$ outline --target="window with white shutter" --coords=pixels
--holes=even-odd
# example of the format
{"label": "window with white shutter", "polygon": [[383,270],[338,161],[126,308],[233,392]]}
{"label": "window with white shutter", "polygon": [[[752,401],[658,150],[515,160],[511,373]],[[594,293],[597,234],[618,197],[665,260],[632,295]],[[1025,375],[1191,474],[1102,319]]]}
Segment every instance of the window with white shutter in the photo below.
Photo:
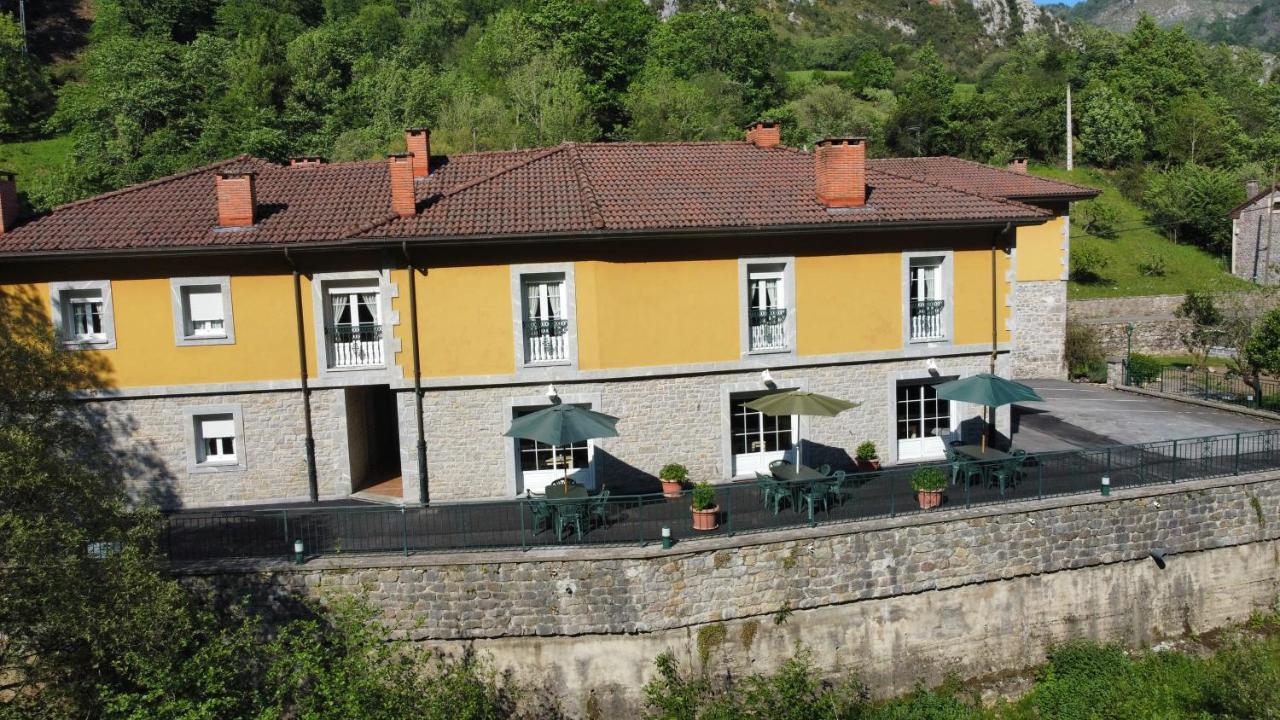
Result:
{"label": "window with white shutter", "polygon": [[183,295],[186,334],[190,337],[225,337],[225,322],[222,290],[220,286],[193,286],[185,289]]}
{"label": "window with white shutter", "polygon": [[198,462],[202,464],[229,464],[237,462],[236,433],[235,422],[232,414],[195,416],[196,440]]}
{"label": "window with white shutter", "polygon": [[231,282],[229,276],[171,278],[173,305],[173,323],[176,345],[184,346],[235,344],[235,339],[231,297]]}

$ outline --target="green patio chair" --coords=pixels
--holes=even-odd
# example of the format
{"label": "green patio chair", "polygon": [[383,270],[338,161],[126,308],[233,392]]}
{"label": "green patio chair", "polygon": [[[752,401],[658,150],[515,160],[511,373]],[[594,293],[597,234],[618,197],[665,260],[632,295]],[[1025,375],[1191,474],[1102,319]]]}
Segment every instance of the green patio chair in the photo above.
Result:
{"label": "green patio chair", "polygon": [[830,476],[832,470],[831,465],[827,464],[823,464],[819,468],[820,473],[826,476]]}
{"label": "green patio chair", "polygon": [[763,504],[766,509],[771,507],[775,516],[779,513],[782,500],[792,500],[792,494],[783,484],[773,477],[757,472],[757,481]]}
{"label": "green patio chair", "polygon": [[610,492],[606,487],[596,496],[592,499],[590,511],[593,519],[608,527],[608,501]]}
{"label": "green patio chair", "polygon": [[544,500],[537,500],[527,497],[527,501],[533,520],[533,527],[535,535],[547,529],[551,526],[554,514],[548,502]]}
{"label": "green patio chair", "polygon": [[957,463],[953,463],[953,472],[957,474],[968,485],[974,484],[975,482],[980,484],[984,482],[987,474],[985,469],[979,462],[970,460],[961,460],[957,459]]}
{"label": "green patio chair", "polygon": [[578,541],[581,541],[583,521],[587,513],[585,504],[580,502],[557,502],[555,509],[555,522],[558,542],[563,542],[564,531],[570,524],[574,527]]}
{"label": "green patio chair", "polygon": [[834,474],[833,490],[832,495],[838,505],[843,506],[844,501],[853,495],[854,488],[846,472],[842,470],[837,470]]}
{"label": "green patio chair", "polygon": [[944,443],[944,453],[947,460],[951,466],[951,477],[950,484],[955,485],[960,474],[962,460],[958,456],[954,449],[956,443]]}
{"label": "green patio chair", "polygon": [[835,481],[814,480],[808,483],[806,487],[801,489],[801,496],[807,509],[810,522],[813,523],[816,505],[820,502],[824,512],[829,512],[829,501],[833,493]]}
{"label": "green patio chair", "polygon": [[1005,494],[1006,489],[1016,487],[1023,473],[1021,468],[1024,458],[1012,457],[992,469],[988,476],[987,482],[988,486],[998,486],[1001,497]]}

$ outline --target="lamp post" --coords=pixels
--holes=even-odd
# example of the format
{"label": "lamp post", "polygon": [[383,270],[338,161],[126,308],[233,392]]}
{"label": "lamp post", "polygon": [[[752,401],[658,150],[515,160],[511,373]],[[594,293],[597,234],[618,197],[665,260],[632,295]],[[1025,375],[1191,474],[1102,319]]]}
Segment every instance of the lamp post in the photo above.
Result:
{"label": "lamp post", "polygon": [[1124,365],[1124,385],[1130,385],[1129,370],[1132,352],[1132,340],[1135,326],[1131,323],[1127,323],[1125,327],[1127,338],[1127,348],[1126,357]]}

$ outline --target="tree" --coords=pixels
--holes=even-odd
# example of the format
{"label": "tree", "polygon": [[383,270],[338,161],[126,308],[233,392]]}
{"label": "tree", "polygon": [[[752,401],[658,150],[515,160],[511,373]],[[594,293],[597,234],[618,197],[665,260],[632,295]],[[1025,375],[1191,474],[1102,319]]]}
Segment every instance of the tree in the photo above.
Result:
{"label": "tree", "polygon": [[859,93],[863,93],[869,89],[886,89],[890,87],[894,79],[895,67],[893,60],[876,50],[872,49],[859,54],[850,69],[851,76],[850,87]]}
{"label": "tree", "polygon": [[911,154],[928,154],[932,152],[942,123],[945,110],[954,92],[955,78],[948,73],[931,42],[927,44],[912,57],[916,68],[900,94],[895,118],[892,127],[890,141],[898,149]]}
{"label": "tree", "polygon": [[568,140],[584,141],[593,139],[599,132],[587,97],[583,90],[586,78],[581,70],[569,62],[565,50],[558,48],[551,52],[537,55],[510,75],[507,81],[507,88],[514,113],[514,124],[521,132],[521,144],[528,146],[553,145]]}
{"label": "tree", "polygon": [[1273,375],[1280,375],[1280,308],[1275,308],[1265,314],[1257,324],[1244,348],[1244,356],[1248,364],[1260,371]]}
{"label": "tree", "polygon": [[1153,222],[1162,225],[1179,240],[1186,240],[1214,253],[1221,254],[1229,251],[1231,228],[1229,214],[1232,208],[1244,199],[1244,190],[1232,172],[1212,169],[1189,163],[1154,175],[1150,179],[1144,196],[1147,204],[1151,209]]}
{"label": "tree", "polygon": [[873,104],[859,100],[850,93],[836,86],[823,84],[810,89],[805,95],[789,104],[789,113],[794,120],[803,143],[813,143],[826,137],[859,136],[868,137],[868,143],[878,148],[883,147],[884,131],[887,115]]}
{"label": "tree", "polygon": [[1222,324],[1225,318],[1217,306],[1212,295],[1191,290],[1186,295],[1184,300],[1174,312],[1177,317],[1188,321],[1190,327],[1180,332],[1180,339],[1191,355],[1197,368],[1203,367],[1211,347],[1218,343],[1223,334]]}
{"label": "tree", "polygon": [[739,127],[738,119],[743,115],[742,102],[736,85],[720,73],[705,73],[689,79],[678,78],[668,69],[650,65],[632,85],[625,99],[625,107],[631,119],[626,131],[628,139],[644,141],[669,140],[716,140],[734,136]]}
{"label": "tree", "polygon": [[1186,162],[1213,165],[1230,157],[1240,134],[1239,126],[1231,116],[1222,98],[1192,94],[1174,101],[1167,116],[1158,122],[1156,133],[1156,150],[1174,162]]}
{"label": "tree", "polygon": [[53,106],[53,97],[46,74],[34,57],[24,51],[22,30],[10,15],[0,12],[0,140],[31,137],[38,131],[40,123],[49,115]]}
{"label": "tree", "polygon": [[1145,138],[1139,123],[1138,110],[1134,103],[1117,94],[1106,84],[1094,84],[1087,89],[1083,112],[1080,121],[1080,135],[1083,153],[1088,160],[1104,167],[1113,168],[1126,162],[1140,158],[1143,153]]}

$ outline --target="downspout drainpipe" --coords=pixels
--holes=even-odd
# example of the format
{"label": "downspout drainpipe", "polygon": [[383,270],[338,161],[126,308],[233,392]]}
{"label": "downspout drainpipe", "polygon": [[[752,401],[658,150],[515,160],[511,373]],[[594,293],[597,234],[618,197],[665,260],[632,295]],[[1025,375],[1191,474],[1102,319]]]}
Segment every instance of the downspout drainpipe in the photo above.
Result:
{"label": "downspout drainpipe", "polygon": [[313,503],[318,501],[318,485],[315,455],[315,446],[308,379],[300,272],[286,247],[285,257],[292,269],[293,285],[300,378],[303,397],[305,436],[305,449],[310,499]]}
{"label": "downspout drainpipe", "polygon": [[416,297],[416,278],[417,270],[412,260],[407,247],[407,241],[402,241],[402,251],[405,256],[408,272],[412,353],[417,441],[416,451],[419,485],[419,502],[423,505],[429,504],[429,490],[423,410],[423,394],[421,383],[418,308]]}

